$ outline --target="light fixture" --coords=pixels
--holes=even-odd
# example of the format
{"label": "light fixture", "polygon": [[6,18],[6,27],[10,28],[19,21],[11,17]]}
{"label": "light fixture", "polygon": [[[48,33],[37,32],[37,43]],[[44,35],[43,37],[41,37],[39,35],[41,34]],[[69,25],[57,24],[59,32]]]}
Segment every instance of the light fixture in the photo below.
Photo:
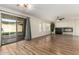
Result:
{"label": "light fixture", "polygon": [[61,21],[59,19],[56,21]]}
{"label": "light fixture", "polygon": [[65,17],[60,17],[58,15],[56,20],[59,21],[63,20],[64,18]]}
{"label": "light fixture", "polygon": [[28,8],[28,9],[32,7],[31,4],[17,4],[18,7],[27,8]]}

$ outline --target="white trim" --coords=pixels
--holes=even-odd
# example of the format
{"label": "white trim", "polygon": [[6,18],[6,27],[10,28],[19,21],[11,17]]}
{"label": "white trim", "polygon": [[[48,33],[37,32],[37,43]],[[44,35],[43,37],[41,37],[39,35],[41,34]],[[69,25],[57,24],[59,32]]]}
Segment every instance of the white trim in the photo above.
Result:
{"label": "white trim", "polygon": [[0,47],[1,45],[1,10],[0,12]]}
{"label": "white trim", "polygon": [[25,18],[27,16],[29,16],[25,14],[17,11],[6,8],[0,6],[0,12],[2,13],[11,15],[20,17]]}
{"label": "white trim", "polygon": [[0,10],[1,13],[11,15],[19,17],[25,18],[25,16],[17,14],[10,12],[2,10]]}

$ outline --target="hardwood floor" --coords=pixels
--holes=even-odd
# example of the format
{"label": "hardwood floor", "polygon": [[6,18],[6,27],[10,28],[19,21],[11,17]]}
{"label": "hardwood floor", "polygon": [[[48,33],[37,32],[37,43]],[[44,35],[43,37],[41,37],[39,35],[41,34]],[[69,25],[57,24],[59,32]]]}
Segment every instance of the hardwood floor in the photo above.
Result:
{"label": "hardwood floor", "polygon": [[75,55],[79,54],[79,37],[75,36],[60,35],[53,35],[51,36],[46,36],[31,40],[32,41],[25,41],[25,40],[10,44],[2,46],[1,48],[0,46],[0,54],[3,55]]}

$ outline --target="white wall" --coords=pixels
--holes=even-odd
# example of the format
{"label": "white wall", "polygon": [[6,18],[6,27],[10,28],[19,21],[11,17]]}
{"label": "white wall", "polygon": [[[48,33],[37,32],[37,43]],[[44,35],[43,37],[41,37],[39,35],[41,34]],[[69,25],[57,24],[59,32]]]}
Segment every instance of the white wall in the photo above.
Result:
{"label": "white wall", "polygon": [[31,17],[30,22],[31,20],[31,33],[32,31],[31,35],[32,33],[32,38],[38,37],[41,36],[50,34],[50,22],[47,22],[38,18],[34,17]]}
{"label": "white wall", "polygon": [[71,34],[76,35],[78,35],[79,37],[79,17],[77,16],[66,16],[64,20],[60,21],[59,22],[55,21],[56,27],[72,27],[73,29],[73,33]]}

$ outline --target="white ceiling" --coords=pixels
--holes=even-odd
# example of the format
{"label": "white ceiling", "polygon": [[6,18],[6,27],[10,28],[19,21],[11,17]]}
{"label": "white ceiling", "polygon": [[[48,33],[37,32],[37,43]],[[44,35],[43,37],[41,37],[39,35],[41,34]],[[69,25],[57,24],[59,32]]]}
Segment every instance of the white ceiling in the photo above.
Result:
{"label": "white ceiling", "polygon": [[32,15],[41,19],[52,21],[56,19],[57,16],[64,16],[62,17],[67,16],[75,16],[75,15],[79,16],[79,4],[32,4],[32,8],[30,9],[25,9],[17,7],[16,4],[1,4],[0,6],[12,9],[20,12]]}

